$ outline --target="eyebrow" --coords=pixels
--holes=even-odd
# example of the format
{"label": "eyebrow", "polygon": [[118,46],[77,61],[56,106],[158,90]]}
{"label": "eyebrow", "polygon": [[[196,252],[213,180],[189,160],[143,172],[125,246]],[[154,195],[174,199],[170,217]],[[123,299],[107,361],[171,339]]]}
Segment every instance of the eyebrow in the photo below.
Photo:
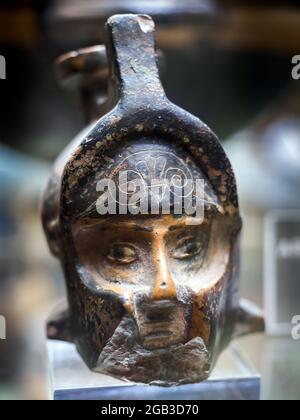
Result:
{"label": "eyebrow", "polygon": [[151,227],[147,227],[140,225],[136,224],[132,226],[135,231],[138,231],[151,233],[155,230]]}
{"label": "eyebrow", "polygon": [[[93,219],[93,223],[89,223],[82,227],[94,226],[98,225],[101,231],[105,231],[113,228],[120,229],[126,228],[136,232],[152,233],[155,231],[155,227],[150,226],[146,226],[141,222],[137,222],[126,220],[117,220],[113,217],[109,217],[111,218],[101,220],[99,224],[99,219]],[[182,220],[178,220],[177,223],[174,220],[174,224],[168,227],[166,225],[166,232],[173,232],[177,230],[181,230],[189,226],[186,222]]]}
{"label": "eyebrow", "polygon": [[186,224],[182,223],[183,224],[174,225],[169,227],[168,230],[171,232],[182,229],[182,228],[186,227]]}
{"label": "eyebrow", "polygon": [[103,223],[105,224],[102,227],[103,231],[104,230],[111,228],[112,226],[118,228],[129,228],[133,230],[133,231],[142,232],[152,233],[155,230],[151,227],[148,227],[134,222],[122,221],[112,222],[110,225],[109,220]]}

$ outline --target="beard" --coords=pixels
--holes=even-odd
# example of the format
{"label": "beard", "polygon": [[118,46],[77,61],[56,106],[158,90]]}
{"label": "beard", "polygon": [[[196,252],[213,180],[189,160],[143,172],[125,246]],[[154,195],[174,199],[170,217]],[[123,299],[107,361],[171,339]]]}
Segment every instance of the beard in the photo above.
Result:
{"label": "beard", "polygon": [[184,343],[175,344],[164,348],[148,349],[141,344],[140,336],[137,324],[130,315],[126,315],[122,320],[112,337],[101,352],[97,365],[93,370],[97,372],[107,374],[128,381],[146,384],[164,386],[172,386],[200,382],[208,378],[210,369],[210,359],[208,350],[202,338],[198,337]]}

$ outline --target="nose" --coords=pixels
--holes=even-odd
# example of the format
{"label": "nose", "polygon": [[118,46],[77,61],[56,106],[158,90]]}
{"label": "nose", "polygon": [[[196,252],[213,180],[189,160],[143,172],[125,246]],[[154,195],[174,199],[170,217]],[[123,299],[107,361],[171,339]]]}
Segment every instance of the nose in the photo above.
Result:
{"label": "nose", "polygon": [[151,295],[152,301],[171,300],[177,297],[176,287],[170,271],[168,265],[167,256],[165,248],[163,241],[156,241],[154,245],[154,249],[156,272],[156,276],[153,282],[152,286]]}

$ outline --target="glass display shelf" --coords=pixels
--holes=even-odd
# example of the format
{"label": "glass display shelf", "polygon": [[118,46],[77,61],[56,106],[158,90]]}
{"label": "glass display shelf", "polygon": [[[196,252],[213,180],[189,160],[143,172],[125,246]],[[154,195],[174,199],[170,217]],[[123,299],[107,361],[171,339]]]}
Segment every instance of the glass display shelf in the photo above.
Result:
{"label": "glass display shelf", "polygon": [[192,400],[196,401],[207,400],[259,400],[261,379],[259,374],[233,345],[223,353],[209,380],[201,383],[169,387],[170,388],[155,386],[139,385],[135,383],[121,381],[112,377],[90,371],[81,359],[73,344],[56,341],[47,341],[49,360],[49,397],[53,400]]}

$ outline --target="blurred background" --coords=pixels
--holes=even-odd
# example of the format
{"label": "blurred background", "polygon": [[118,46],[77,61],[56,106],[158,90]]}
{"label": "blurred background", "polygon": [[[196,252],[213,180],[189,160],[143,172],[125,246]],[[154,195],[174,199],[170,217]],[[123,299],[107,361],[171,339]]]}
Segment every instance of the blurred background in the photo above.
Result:
{"label": "blurred background", "polygon": [[[300,54],[300,1],[248,0],[0,0],[0,54],[6,58],[7,78],[0,82],[0,313],[6,320],[7,340],[0,340],[0,399],[47,399],[48,375],[45,333],[45,320],[55,305],[64,295],[64,283],[58,262],[50,256],[41,228],[39,206],[41,192],[50,173],[52,163],[59,153],[86,124],[101,115],[101,105],[105,99],[107,83],[103,54],[100,49],[97,64],[103,71],[96,74],[79,74],[68,54],[54,67],[56,58],[68,52],[105,43],[103,27],[107,18],[116,13],[130,12],[149,13],[155,18],[158,31],[158,45],[161,52],[161,75],[168,97],[177,104],[198,116],[216,132],[232,161],[237,177],[244,222],[242,244],[241,295],[264,307],[264,220],[271,210],[300,212],[300,82],[292,78],[292,57]],[[265,336],[241,340],[239,344],[263,375],[263,399],[300,399],[300,344],[289,337]],[[294,300],[300,311],[300,287],[294,281],[300,280],[296,264],[292,276]],[[286,297],[284,311],[293,313]],[[79,57],[88,58],[88,50],[81,50]]]}

